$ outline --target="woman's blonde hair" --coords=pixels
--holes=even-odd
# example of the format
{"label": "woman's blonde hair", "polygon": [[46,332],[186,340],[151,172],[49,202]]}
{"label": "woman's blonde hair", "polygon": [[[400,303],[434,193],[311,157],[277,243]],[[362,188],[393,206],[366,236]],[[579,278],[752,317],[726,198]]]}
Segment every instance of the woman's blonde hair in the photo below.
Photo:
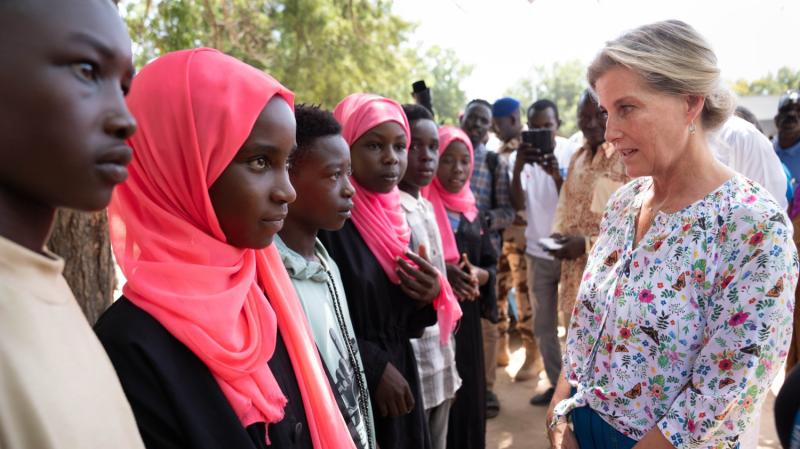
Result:
{"label": "woman's blonde hair", "polygon": [[713,130],[726,121],[735,107],[735,100],[731,92],[722,85],[716,56],[708,42],[690,25],[678,20],[668,20],[645,25],[628,32],[606,44],[588,68],[587,79],[593,90],[598,79],[611,69],[618,66],[623,66],[639,74],[652,89],[671,95],[696,95],[705,97],[705,103],[701,116],[701,121],[704,129]]}

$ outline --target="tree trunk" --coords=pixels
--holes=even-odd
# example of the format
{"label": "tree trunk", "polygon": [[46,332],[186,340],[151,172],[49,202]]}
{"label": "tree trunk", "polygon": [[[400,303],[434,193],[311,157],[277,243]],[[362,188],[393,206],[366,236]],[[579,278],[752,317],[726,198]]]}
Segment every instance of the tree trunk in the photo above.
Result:
{"label": "tree trunk", "polygon": [[58,210],[53,231],[47,247],[65,260],[64,276],[90,324],[93,325],[102,312],[111,304],[116,283],[116,275],[108,231],[108,223],[106,211],[88,213],[69,210]]}

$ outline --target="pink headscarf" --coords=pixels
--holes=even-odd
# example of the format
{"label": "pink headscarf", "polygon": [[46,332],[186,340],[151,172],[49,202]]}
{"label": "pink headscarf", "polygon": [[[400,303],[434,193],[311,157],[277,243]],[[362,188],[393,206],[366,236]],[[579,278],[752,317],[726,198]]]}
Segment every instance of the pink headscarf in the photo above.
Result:
{"label": "pink headscarf", "polygon": [[[411,232],[401,205],[399,191],[397,186],[388,193],[384,194],[369,191],[359,185],[355,179],[351,178],[351,182],[356,186],[356,192],[353,198],[354,206],[352,213],[352,220],[359,233],[391,281],[399,285],[400,280],[396,272],[397,264],[396,260],[399,256],[413,265],[404,254],[409,247]],[[340,102],[334,110],[334,115],[343,127],[342,135],[350,146],[364,134],[376,126],[389,121],[394,121],[402,126],[406,136],[406,142],[410,142],[410,127],[402,107],[393,100],[370,94],[352,94]],[[433,302],[440,331],[440,344],[445,345],[462,314],[460,306],[445,275],[439,272],[440,292]]]}
{"label": "pink headscarf", "polygon": [[[401,206],[398,187],[385,194],[366,190],[351,177],[351,181],[356,188],[353,200],[352,221],[372,253],[378,261],[391,282],[399,284],[400,280],[396,272],[398,257],[405,258],[405,252],[409,247],[411,233]],[[333,114],[342,127],[342,135],[351,147],[355,141],[371,129],[383,123],[392,121],[401,125],[406,136],[407,146],[410,141],[410,127],[402,107],[396,102],[390,99],[371,94],[350,94],[335,107]]]}
{"label": "pink headscarf", "polygon": [[353,447],[351,439],[326,379],[301,307],[277,251],[272,246],[262,251],[237,248],[229,245],[217,219],[208,192],[250,134],[256,120],[270,99],[278,95],[292,105],[294,95],[267,74],[212,49],[196,49],[169,53],[148,64],[134,80],[128,104],[140,127],[129,143],[135,150],[128,181],[116,189],[109,211],[112,244],[119,263],[127,279],[123,292],[134,304],[152,316],[207,365],[244,427],[257,422],[274,423],[282,420],[286,400],[267,364],[275,349],[277,328],[279,324],[300,386],[315,448]]}
{"label": "pink headscarf", "polygon": [[442,236],[443,251],[447,263],[458,263],[460,256],[456,243],[455,237],[447,216],[447,210],[462,213],[468,221],[473,222],[478,214],[475,198],[470,188],[470,180],[474,161],[473,148],[470,140],[466,134],[459,128],[451,126],[444,126],[439,128],[439,157],[443,154],[451,143],[457,140],[465,144],[468,149],[470,157],[470,166],[468,170],[466,183],[458,193],[448,192],[441,184],[437,176],[431,184],[422,191],[423,196],[432,203],[438,226]]}

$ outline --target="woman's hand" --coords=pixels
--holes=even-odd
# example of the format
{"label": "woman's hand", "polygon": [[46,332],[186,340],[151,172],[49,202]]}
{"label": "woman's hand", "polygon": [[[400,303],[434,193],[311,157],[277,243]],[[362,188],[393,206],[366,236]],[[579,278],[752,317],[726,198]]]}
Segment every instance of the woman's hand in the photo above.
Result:
{"label": "woman's hand", "polygon": [[376,390],[375,397],[375,402],[379,412],[382,417],[398,417],[409,413],[413,410],[415,403],[412,393],[408,384],[404,377],[395,367],[392,363],[387,363],[386,367]]}
{"label": "woman's hand", "polygon": [[561,420],[555,428],[551,429],[548,428],[548,434],[551,449],[579,449],[576,437],[565,420]]}
{"label": "woman's hand", "polygon": [[441,287],[439,280],[439,273],[429,261],[427,255],[427,251],[424,245],[420,245],[419,250],[419,255],[409,250],[406,252],[406,256],[417,265],[417,269],[403,259],[398,259],[398,266],[397,273],[401,281],[400,285],[405,294],[414,300],[427,304],[431,303],[440,293]]}
{"label": "woman's hand", "polygon": [[558,424],[552,429],[550,427],[554,414],[554,409],[558,403],[570,397],[570,391],[571,387],[562,373],[558,381],[552,398],[546,414],[546,427],[551,449],[579,449],[577,441],[565,418],[562,418]]}

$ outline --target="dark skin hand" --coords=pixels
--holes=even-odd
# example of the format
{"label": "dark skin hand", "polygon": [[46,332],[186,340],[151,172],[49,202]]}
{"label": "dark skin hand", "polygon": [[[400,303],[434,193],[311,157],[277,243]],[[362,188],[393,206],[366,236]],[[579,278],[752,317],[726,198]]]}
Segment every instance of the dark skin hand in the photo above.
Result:
{"label": "dark skin hand", "polygon": [[550,236],[559,243],[563,245],[561,249],[548,252],[558,259],[562,259],[571,260],[576,259],[584,255],[586,247],[585,238],[580,235],[575,235],[563,236],[557,233],[555,233]]}
{"label": "dark skin hand", "polygon": [[441,289],[439,281],[439,274],[435,267],[430,263],[425,246],[421,244],[418,255],[408,249],[405,255],[416,264],[418,268],[414,267],[405,260],[398,258],[398,266],[397,273],[401,280],[400,286],[404,293],[412,299],[420,302],[426,305],[431,303],[438,295]]}
{"label": "dark skin hand", "polygon": [[[465,253],[462,257],[458,264],[447,264],[447,276],[453,290],[457,297],[461,300],[473,301],[480,297],[480,282],[476,268],[469,264]],[[488,273],[484,270],[480,270],[486,273],[486,278],[488,281]]]}
{"label": "dark skin hand", "polygon": [[559,165],[557,159],[552,153],[548,154],[543,154],[536,148],[526,143],[522,143],[517,151],[517,155],[513,169],[513,174],[511,186],[511,198],[512,206],[517,210],[521,210],[525,209],[525,195],[522,187],[521,174],[525,164],[538,164],[543,168],[546,173],[552,177],[559,193],[563,183],[563,180],[560,174]]}
{"label": "dark skin hand", "polygon": [[411,390],[406,380],[391,362],[387,364],[375,393],[375,402],[377,406],[378,412],[382,417],[397,417],[408,414],[413,410],[415,403]]}
{"label": "dark skin hand", "polygon": [[541,154],[536,157],[535,162],[541,166],[548,175],[552,177],[556,184],[557,190],[560,192],[561,187],[563,183],[563,180],[560,174],[560,171],[557,159],[552,152],[548,154]]}

